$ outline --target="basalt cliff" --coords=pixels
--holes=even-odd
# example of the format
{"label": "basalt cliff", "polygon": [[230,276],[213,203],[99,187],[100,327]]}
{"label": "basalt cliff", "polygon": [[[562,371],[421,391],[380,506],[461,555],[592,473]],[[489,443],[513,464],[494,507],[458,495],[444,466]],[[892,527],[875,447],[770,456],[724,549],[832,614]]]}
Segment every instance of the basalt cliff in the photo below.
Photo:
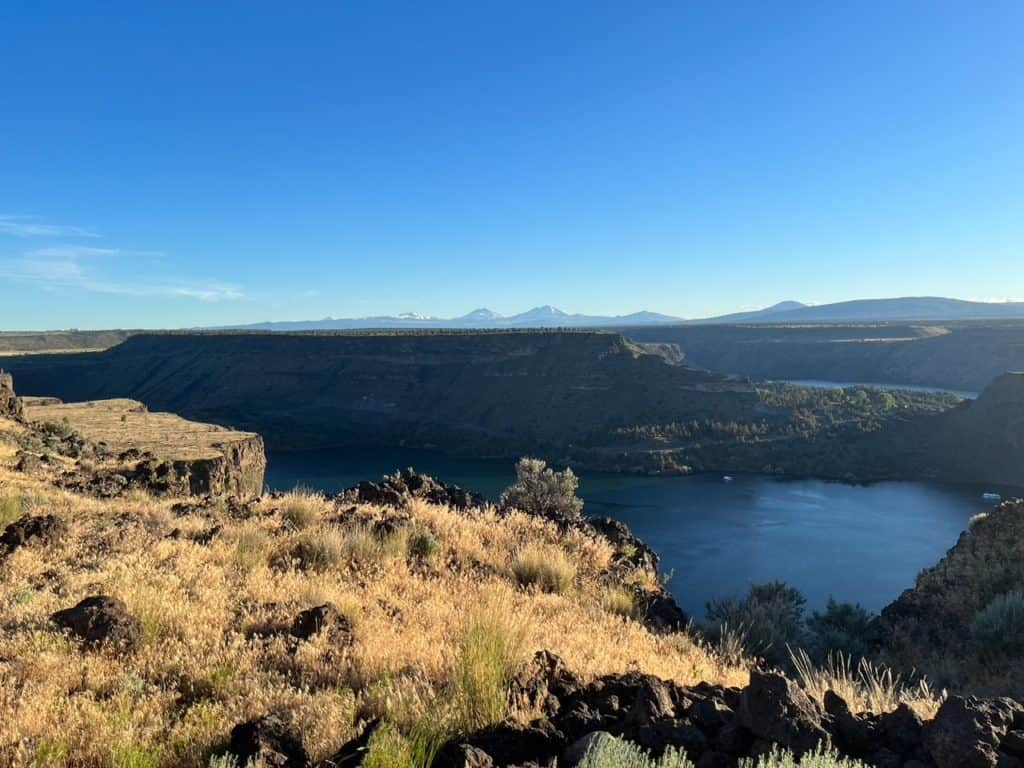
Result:
{"label": "basalt cliff", "polygon": [[614,333],[568,332],[442,333],[408,334],[139,334],[102,353],[9,358],[21,388],[32,394],[54,394],[66,400],[128,397],[196,419],[226,423],[263,434],[272,450],[376,444],[382,446],[413,445],[472,455],[514,457],[529,453],[557,462],[618,471],[655,472],[721,471],[770,473],[858,480],[922,478],[1024,485],[1024,426],[1013,415],[1021,376],[1002,376],[973,404],[950,395],[856,388],[825,390],[736,378],[681,364],[669,346],[642,346]]}

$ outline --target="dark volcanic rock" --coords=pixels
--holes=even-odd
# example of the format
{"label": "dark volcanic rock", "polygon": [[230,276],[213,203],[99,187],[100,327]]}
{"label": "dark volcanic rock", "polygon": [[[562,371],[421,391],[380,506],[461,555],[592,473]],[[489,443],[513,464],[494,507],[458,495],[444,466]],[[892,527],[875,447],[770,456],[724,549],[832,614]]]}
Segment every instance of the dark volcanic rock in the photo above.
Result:
{"label": "dark volcanic rock", "polygon": [[331,638],[346,642],[351,642],[351,627],[347,619],[337,611],[333,604],[326,603],[301,612],[296,616],[289,631],[290,635],[301,640],[306,640],[322,632],[326,631]]}
{"label": "dark volcanic rock", "polygon": [[299,737],[282,716],[275,714],[270,714],[260,718],[236,725],[231,731],[229,753],[236,757],[240,765],[254,764],[274,768],[309,768],[311,761]]}
{"label": "dark volcanic rock", "polygon": [[579,693],[582,687],[581,682],[567,667],[561,658],[547,651],[540,651],[535,654],[529,665],[514,678],[510,685],[510,700],[514,707],[527,711],[534,710],[543,712],[546,717],[554,717],[559,713],[563,701]]}
{"label": "dark volcanic rock", "polygon": [[8,525],[0,536],[0,554],[9,553],[28,544],[51,545],[65,536],[68,528],[62,519],[51,514],[36,516],[26,515]]}
{"label": "dark volcanic rock", "polygon": [[830,737],[821,725],[822,713],[817,705],[799,687],[796,683],[779,674],[755,671],[751,671],[750,684],[742,694],[738,715],[739,722],[756,736],[800,752],[812,749],[819,744],[830,744]]}
{"label": "dark volcanic rock", "polygon": [[391,475],[385,476],[379,483],[363,482],[339,494],[341,499],[353,503],[363,503],[402,508],[412,499],[416,499],[461,510],[486,506],[486,499],[482,496],[453,485],[448,485],[427,475],[419,475],[411,467]]}
{"label": "dark volcanic rock", "polygon": [[50,618],[56,625],[66,630],[89,646],[95,647],[105,643],[111,643],[127,650],[134,650],[141,644],[143,637],[143,627],[140,621],[129,614],[124,604],[116,598],[100,595],[85,598],[74,607],[55,612]]}
{"label": "dark volcanic rock", "polygon": [[924,726],[923,740],[926,750],[939,768],[991,768],[999,763],[998,746],[1013,726],[1015,717],[1022,711],[1020,705],[1006,699],[983,700],[951,696],[940,708],[935,718]]}

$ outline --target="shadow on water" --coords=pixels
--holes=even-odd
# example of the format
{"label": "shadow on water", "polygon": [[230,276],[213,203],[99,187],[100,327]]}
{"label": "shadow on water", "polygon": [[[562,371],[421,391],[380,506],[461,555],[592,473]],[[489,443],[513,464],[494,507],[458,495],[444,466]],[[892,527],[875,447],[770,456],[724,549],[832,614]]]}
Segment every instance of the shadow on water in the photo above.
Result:
{"label": "shadow on water", "polygon": [[[952,546],[972,515],[991,509],[992,502],[981,499],[982,490],[908,481],[853,485],[814,480],[784,480],[763,476],[738,476],[726,483],[721,476],[647,477],[582,472],[580,492],[589,515],[607,515],[625,522],[661,555],[663,572],[672,574],[669,585],[683,609],[700,618],[709,599],[743,594],[750,585],[779,578],[799,588],[807,596],[810,609],[823,607],[830,595],[878,611],[911,585],[920,569],[933,564]],[[287,490],[299,485],[330,493],[408,466],[496,499],[514,477],[513,461],[455,458],[428,451],[407,449],[369,450],[270,454],[267,481],[271,489]]]}

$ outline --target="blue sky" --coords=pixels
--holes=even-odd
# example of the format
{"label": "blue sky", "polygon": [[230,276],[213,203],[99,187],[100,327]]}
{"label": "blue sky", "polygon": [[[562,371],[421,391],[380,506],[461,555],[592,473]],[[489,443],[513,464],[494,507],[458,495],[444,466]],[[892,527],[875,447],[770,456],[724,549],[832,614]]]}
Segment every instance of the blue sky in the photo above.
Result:
{"label": "blue sky", "polygon": [[0,17],[0,328],[171,327],[413,311],[453,316],[483,305],[508,314],[547,302],[578,313],[623,313],[644,309],[695,317],[796,299],[811,302],[912,294],[1000,300],[1024,296],[1024,4],[1017,2],[412,3],[108,2],[93,4],[40,2],[7,4]]}

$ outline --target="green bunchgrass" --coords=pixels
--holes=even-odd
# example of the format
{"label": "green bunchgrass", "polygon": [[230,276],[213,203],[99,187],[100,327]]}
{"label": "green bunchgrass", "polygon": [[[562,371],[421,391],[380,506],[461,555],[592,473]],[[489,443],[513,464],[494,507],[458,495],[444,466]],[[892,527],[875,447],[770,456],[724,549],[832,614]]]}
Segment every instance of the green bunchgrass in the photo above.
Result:
{"label": "green bunchgrass", "polygon": [[512,571],[519,583],[525,586],[533,586],[544,592],[555,593],[562,593],[571,585],[576,574],[576,568],[561,549],[530,544],[524,547],[517,553],[512,562]]}
{"label": "green bunchgrass", "polygon": [[471,732],[502,721],[508,713],[508,687],[520,663],[523,644],[522,634],[500,615],[481,613],[468,623],[460,640],[457,658],[454,665],[452,684],[456,725],[462,732]]}

